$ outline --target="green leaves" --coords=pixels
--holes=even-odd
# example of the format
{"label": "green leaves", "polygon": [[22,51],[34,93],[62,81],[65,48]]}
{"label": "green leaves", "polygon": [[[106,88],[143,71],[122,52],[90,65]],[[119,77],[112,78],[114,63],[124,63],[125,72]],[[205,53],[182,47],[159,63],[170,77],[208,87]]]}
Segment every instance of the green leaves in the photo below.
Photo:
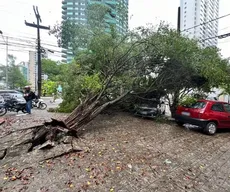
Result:
{"label": "green leaves", "polygon": [[97,73],[98,74],[88,75],[83,76],[82,88],[89,90],[89,91],[97,93],[102,87],[102,83],[100,81],[99,74]]}
{"label": "green leaves", "polygon": [[123,93],[131,90],[135,93],[157,91],[173,95],[173,100],[178,102],[183,92],[183,97],[188,90],[208,91],[213,87],[217,87],[226,84],[229,78],[228,74],[229,70],[228,62],[222,59],[218,49],[212,47],[203,49],[199,46],[197,41],[180,35],[177,31],[172,29],[163,22],[158,27],[146,28],[141,27],[134,31],[128,33],[123,36],[119,34],[113,26],[110,26],[110,31],[105,31],[106,26],[105,21],[111,10],[108,6],[103,6],[99,4],[91,4],[87,9],[88,23],[84,26],[75,24],[70,21],[63,22],[61,27],[56,29],[56,33],[64,46],[72,48],[75,59],[73,63],[69,65],[64,77],[65,81],[64,92],[64,103],[71,103],[75,106],[90,95],[102,95],[101,101],[102,103],[112,99],[116,99]]}

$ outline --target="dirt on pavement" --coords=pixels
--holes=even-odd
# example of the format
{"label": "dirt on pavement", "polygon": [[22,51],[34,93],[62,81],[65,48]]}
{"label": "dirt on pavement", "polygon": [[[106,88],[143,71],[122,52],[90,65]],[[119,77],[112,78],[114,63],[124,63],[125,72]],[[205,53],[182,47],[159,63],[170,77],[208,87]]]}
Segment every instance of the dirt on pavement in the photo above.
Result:
{"label": "dirt on pavement", "polygon": [[[159,123],[152,120],[137,118],[125,113],[121,113],[114,115],[101,115],[87,126],[78,140],[77,144],[83,151],[78,153],[74,153],[52,160],[42,160],[41,156],[37,156],[35,151],[19,156],[13,156],[7,159],[0,160],[0,191],[9,192],[20,191],[37,192],[78,191],[107,192],[152,192],[156,191],[163,192],[167,191],[178,192],[182,191],[215,192],[230,191],[230,132],[227,131],[219,133],[214,136],[209,136],[205,135],[199,131],[179,127],[172,123]],[[8,116],[6,123],[0,126],[0,146],[3,146],[6,141],[3,135],[10,130],[15,130],[40,123],[50,119],[52,115],[63,117],[62,114],[53,114],[43,111],[37,111],[30,116]],[[49,152],[45,150],[44,155]]]}

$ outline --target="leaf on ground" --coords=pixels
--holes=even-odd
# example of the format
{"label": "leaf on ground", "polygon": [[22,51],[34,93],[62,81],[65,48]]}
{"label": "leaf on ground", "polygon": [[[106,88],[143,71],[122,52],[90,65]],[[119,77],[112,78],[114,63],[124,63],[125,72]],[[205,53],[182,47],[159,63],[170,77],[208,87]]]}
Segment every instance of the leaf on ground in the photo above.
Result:
{"label": "leaf on ground", "polygon": [[75,186],[72,184],[70,184],[69,187],[72,188]]}
{"label": "leaf on ground", "polygon": [[132,165],[130,164],[126,165],[128,166],[128,168],[132,169]]}
{"label": "leaf on ground", "polygon": [[13,181],[14,181],[18,178],[16,176],[12,176],[11,179]]}
{"label": "leaf on ground", "polygon": [[88,168],[84,169],[88,172],[90,172],[90,169]]}

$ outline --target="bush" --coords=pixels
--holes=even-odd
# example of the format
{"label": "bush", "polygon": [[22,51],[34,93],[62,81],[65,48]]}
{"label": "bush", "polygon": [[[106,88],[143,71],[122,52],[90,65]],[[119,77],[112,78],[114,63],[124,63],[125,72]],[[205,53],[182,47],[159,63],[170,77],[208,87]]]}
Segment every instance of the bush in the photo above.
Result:
{"label": "bush", "polygon": [[191,96],[186,96],[182,98],[179,104],[180,105],[188,107],[197,102],[197,99],[195,97]]}

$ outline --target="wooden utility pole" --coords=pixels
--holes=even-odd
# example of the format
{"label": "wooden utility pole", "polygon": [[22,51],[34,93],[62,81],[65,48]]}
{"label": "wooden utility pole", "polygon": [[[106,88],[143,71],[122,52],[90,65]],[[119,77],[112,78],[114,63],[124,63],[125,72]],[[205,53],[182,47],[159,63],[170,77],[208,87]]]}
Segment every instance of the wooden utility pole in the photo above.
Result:
{"label": "wooden utility pole", "polygon": [[40,29],[49,30],[50,30],[50,27],[40,25],[41,21],[42,22],[38,9],[38,7],[33,6],[33,9],[37,20],[37,24],[33,23],[29,23],[25,21],[26,26],[37,28],[37,56],[38,62],[37,60],[38,70],[38,76],[37,80],[38,90],[38,97],[40,97],[42,93],[41,94],[42,84],[42,74],[41,57],[41,50],[40,33]]}

